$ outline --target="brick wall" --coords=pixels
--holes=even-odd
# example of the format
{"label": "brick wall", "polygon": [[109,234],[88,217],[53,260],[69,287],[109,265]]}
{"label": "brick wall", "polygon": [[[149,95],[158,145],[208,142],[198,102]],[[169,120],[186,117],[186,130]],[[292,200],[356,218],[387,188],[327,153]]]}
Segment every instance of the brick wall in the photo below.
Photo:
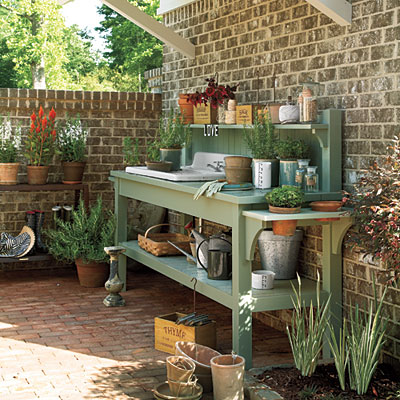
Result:
{"label": "brick wall", "polygon": [[[289,95],[297,95],[300,83],[310,78],[321,83],[319,107],[344,109],[343,136],[343,178],[345,189],[357,180],[357,171],[368,165],[370,161],[382,155],[393,136],[400,133],[400,47],[400,5],[398,0],[353,0],[353,21],[350,27],[341,27],[303,0],[200,0],[164,15],[164,22],[169,26],[196,45],[196,59],[191,61],[169,47],[164,45],[163,108],[175,107],[178,94],[205,88],[204,79],[213,75],[218,71],[220,82],[226,84],[241,82],[237,98],[240,104],[256,103],[258,73],[260,102],[265,103],[272,100],[272,75],[276,73],[278,85],[276,100],[284,100]],[[346,251],[344,259],[344,301],[347,308],[356,302],[362,303],[371,297],[371,271],[380,269],[375,265],[361,262],[359,254]],[[385,353],[390,360],[400,361],[400,327],[398,323],[400,315],[400,291],[392,289],[389,294],[386,310],[391,322]],[[319,228],[307,229],[301,256],[302,271],[305,275],[315,277],[321,258],[321,241]],[[281,316],[276,313],[263,317],[275,326],[283,326]]]}
{"label": "brick wall", "polygon": [[[87,162],[83,182],[88,183],[90,192],[90,201],[95,200],[98,195],[102,196],[107,206],[113,209],[113,201],[114,195],[112,185],[108,179],[110,170],[120,170],[124,168],[122,150],[123,137],[139,137],[141,154],[145,154],[145,147],[147,143],[156,134],[161,107],[161,96],[157,94],[152,94],[117,92],[91,92],[54,90],[0,89],[0,116],[10,115],[13,124],[20,124],[28,130],[30,123],[29,118],[32,112],[38,110],[41,104],[47,113],[53,106],[56,111],[58,120],[65,118],[66,114],[73,116],[79,114],[82,120],[89,128]],[[49,220],[51,207],[57,204],[73,204],[74,198],[74,191],[63,192],[40,192],[34,193],[0,192],[0,231],[7,231],[15,234],[19,232],[24,223],[25,211],[33,209],[41,209],[47,212],[46,219]],[[55,158],[50,168],[49,183],[62,181],[61,161]],[[27,183],[26,162],[22,158],[19,175],[19,183]]]}

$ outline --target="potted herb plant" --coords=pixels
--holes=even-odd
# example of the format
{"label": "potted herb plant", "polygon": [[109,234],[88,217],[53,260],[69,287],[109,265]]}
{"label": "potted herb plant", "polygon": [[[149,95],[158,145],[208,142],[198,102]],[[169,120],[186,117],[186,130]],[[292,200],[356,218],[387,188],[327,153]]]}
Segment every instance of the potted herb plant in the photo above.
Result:
{"label": "potted herb plant", "polygon": [[147,159],[146,163],[147,169],[165,172],[170,172],[173,164],[172,161],[160,161],[160,142],[156,139],[151,142],[147,147]]}
{"label": "potted herb plant", "polygon": [[277,157],[280,161],[280,172],[279,176],[280,180],[280,185],[295,185],[296,170],[298,166],[298,160],[301,159],[303,160],[308,158],[310,153],[310,147],[303,141],[299,139],[295,140],[289,138],[282,140],[278,141],[275,148]]}
{"label": "potted herb plant", "polygon": [[46,230],[48,250],[57,260],[70,263],[76,262],[78,277],[81,285],[85,287],[101,287],[108,278],[109,268],[107,263],[108,257],[103,248],[114,245],[115,220],[112,212],[104,209],[101,197],[98,197],[96,203],[87,211],[81,199],[78,209],[73,211],[71,221],[67,222],[60,219],[56,220],[56,229]]}
{"label": "potted herb plant", "polygon": [[44,184],[47,182],[49,169],[49,165],[54,155],[55,149],[56,134],[55,123],[56,113],[53,107],[46,118],[45,113],[41,105],[37,116],[33,111],[31,118],[31,125],[25,143],[25,155],[28,160],[27,172],[29,184]]}
{"label": "potted herb plant", "polygon": [[81,183],[86,163],[86,146],[88,134],[87,128],[83,126],[83,125],[78,115],[76,118],[66,116],[67,118],[63,126],[59,129],[56,142],[57,142],[57,152],[61,158],[63,170],[63,184],[72,184]]}
{"label": "potted herb plant", "polygon": [[21,128],[19,127],[13,128],[9,118],[0,119],[0,185],[13,185],[17,184],[18,169],[20,164],[18,161],[18,155],[21,143]]}
{"label": "potted herb plant", "polygon": [[140,160],[139,143],[139,139],[135,137],[135,141],[130,137],[125,137],[123,141],[123,147],[124,163],[129,166],[137,166],[141,164]]}
{"label": "potted herb plant", "polygon": [[[300,213],[301,209],[301,205],[304,199],[304,194],[299,187],[285,186],[284,187],[274,188],[271,192],[267,193],[265,197],[269,206],[269,210],[271,213],[288,214]],[[273,230],[275,234],[286,236],[289,236],[294,234],[298,220],[289,220],[287,221],[273,221]]]}
{"label": "potted herb plant", "polygon": [[166,119],[161,115],[159,126],[159,132],[160,154],[161,161],[172,161],[172,171],[176,171],[180,169],[181,163],[181,156],[182,148],[190,142],[190,129],[189,125],[185,124],[181,113],[179,112],[170,111]]}
{"label": "potted herb plant", "polygon": [[253,167],[257,161],[258,162],[264,161],[271,162],[271,184],[274,188],[279,185],[279,161],[276,157],[276,151],[275,146],[277,141],[277,137],[274,132],[274,127],[270,118],[269,113],[257,113],[257,110],[254,114],[254,121],[252,126],[246,127],[243,132],[244,139],[253,156]]}

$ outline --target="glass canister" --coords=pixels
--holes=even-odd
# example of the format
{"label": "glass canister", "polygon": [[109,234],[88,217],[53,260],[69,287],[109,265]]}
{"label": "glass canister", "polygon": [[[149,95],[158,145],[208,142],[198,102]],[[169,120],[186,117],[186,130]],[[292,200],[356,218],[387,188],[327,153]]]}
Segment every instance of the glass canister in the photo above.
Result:
{"label": "glass canister", "polygon": [[317,120],[318,112],[317,99],[318,95],[319,83],[315,82],[304,82],[302,84],[303,88],[301,93],[302,101],[302,115],[301,122],[307,123],[316,122]]}
{"label": "glass canister", "polygon": [[319,177],[317,172],[317,166],[311,166],[307,167],[307,172],[305,176],[305,192],[318,192],[319,190]]}
{"label": "glass canister", "polygon": [[301,159],[299,160],[298,161],[298,167],[296,171],[295,180],[295,186],[301,188],[299,189],[305,190],[305,176],[307,172],[307,168],[309,164],[310,160],[308,159]]}

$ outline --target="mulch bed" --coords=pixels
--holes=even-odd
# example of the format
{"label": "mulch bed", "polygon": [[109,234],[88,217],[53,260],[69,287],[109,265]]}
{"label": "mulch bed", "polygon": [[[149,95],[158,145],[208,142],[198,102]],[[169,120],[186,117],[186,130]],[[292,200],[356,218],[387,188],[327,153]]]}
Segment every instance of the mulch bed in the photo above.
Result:
{"label": "mulch bed", "polygon": [[317,367],[316,371],[312,377],[303,377],[297,369],[293,368],[277,368],[270,371],[266,371],[262,374],[258,376],[258,379],[280,394],[286,400],[296,400],[300,399],[319,400],[339,400],[358,399],[369,400],[398,399],[395,392],[400,390],[400,379],[392,367],[385,365],[381,365],[376,371],[366,395],[361,396],[350,390],[343,392],[340,388],[335,367],[334,365],[322,365]]}

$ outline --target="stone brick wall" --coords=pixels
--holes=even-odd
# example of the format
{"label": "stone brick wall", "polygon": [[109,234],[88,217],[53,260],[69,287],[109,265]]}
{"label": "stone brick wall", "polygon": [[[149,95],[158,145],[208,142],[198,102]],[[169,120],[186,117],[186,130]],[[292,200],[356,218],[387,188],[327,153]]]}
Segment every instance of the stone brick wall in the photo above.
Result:
{"label": "stone brick wall", "polygon": [[[10,115],[13,124],[21,124],[24,128],[28,129],[30,122],[29,118],[32,112],[38,110],[41,104],[47,113],[53,106],[57,114],[56,120],[62,120],[67,114],[73,116],[78,114],[89,129],[87,155],[87,162],[83,182],[89,184],[90,198],[92,202],[98,195],[102,196],[107,206],[113,209],[113,201],[114,195],[112,185],[108,179],[110,170],[124,169],[122,148],[123,138],[128,136],[139,138],[141,154],[145,155],[145,146],[154,136],[158,127],[158,123],[161,107],[161,96],[157,94],[152,94],[117,92],[91,92],[54,90],[0,89],[0,116]],[[33,193],[19,192],[0,192],[0,231],[7,231],[14,234],[19,232],[24,223],[25,211],[33,209],[41,209],[47,212],[46,219],[49,220],[51,207],[57,204],[73,204],[74,198],[74,191],[63,192],[39,192]],[[61,161],[55,158],[50,168],[49,183],[62,181]],[[19,183],[27,183],[26,162],[22,159],[19,176]]]}
{"label": "stone brick wall", "polygon": [[[196,45],[196,59],[191,61],[169,47],[164,45],[163,108],[175,107],[178,94],[206,88],[204,79],[218,72],[220,82],[224,84],[240,83],[238,98],[239,104],[256,103],[258,87],[260,103],[265,103],[273,99],[272,82],[273,73],[277,78],[276,100],[285,100],[288,95],[297,95],[300,83],[310,79],[321,83],[319,105],[320,109],[335,108],[344,109],[343,134],[343,180],[345,189],[356,181],[358,171],[383,154],[392,137],[400,133],[400,47],[400,5],[398,0],[352,0],[353,20],[351,26],[341,27],[303,0],[200,0],[164,15],[164,23]],[[344,301],[347,309],[356,302],[362,303],[371,298],[371,270],[379,270],[376,265],[361,262],[358,254],[346,252],[344,259]],[[389,294],[386,310],[391,322],[385,353],[390,360],[400,361],[399,291],[392,289]],[[304,274],[314,278],[320,262],[321,239],[319,229],[308,229],[302,252],[302,269]],[[276,325],[283,325],[279,315],[270,314],[264,318]]]}

